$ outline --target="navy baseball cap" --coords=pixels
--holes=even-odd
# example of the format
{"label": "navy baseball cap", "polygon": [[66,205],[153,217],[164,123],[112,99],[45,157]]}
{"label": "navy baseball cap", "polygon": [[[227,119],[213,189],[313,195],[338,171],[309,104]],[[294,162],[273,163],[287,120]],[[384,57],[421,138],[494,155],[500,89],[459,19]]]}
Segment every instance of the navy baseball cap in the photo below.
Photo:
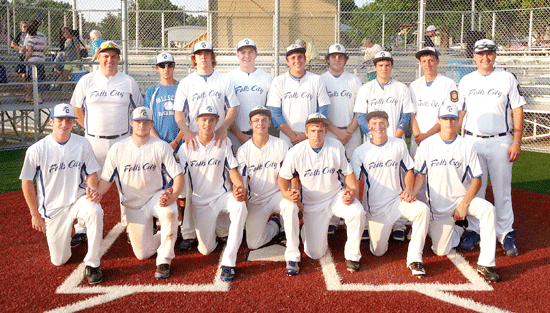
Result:
{"label": "navy baseball cap", "polygon": [[64,102],[53,107],[50,113],[50,118],[71,118],[75,119],[75,112],[73,106]]}
{"label": "navy baseball cap", "polygon": [[132,121],[149,121],[153,122],[153,112],[150,108],[144,107],[138,107],[133,110],[131,118]]}
{"label": "navy baseball cap", "polygon": [[458,119],[459,118],[458,109],[454,104],[444,104],[439,108],[438,113],[438,118],[454,118]]}

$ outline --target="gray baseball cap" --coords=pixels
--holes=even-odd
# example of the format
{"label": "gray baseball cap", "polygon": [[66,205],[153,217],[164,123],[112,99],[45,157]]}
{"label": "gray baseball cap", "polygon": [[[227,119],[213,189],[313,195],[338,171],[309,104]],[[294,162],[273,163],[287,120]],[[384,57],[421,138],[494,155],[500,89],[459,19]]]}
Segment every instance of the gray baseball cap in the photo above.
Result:
{"label": "gray baseball cap", "polygon": [[131,118],[132,121],[154,121],[153,118],[153,112],[150,108],[144,107],[138,107],[133,110]]}

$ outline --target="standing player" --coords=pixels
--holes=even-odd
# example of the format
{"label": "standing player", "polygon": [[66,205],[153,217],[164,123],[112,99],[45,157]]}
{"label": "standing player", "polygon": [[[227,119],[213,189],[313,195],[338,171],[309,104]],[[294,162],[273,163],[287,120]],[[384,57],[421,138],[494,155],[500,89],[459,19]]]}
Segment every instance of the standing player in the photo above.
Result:
{"label": "standing player", "polygon": [[439,115],[440,132],[423,141],[418,148],[415,160],[416,176],[413,194],[419,190],[425,180],[427,180],[428,190],[428,203],[430,207],[432,219],[429,226],[429,233],[432,240],[432,250],[438,255],[445,255],[458,245],[463,228],[455,225],[455,221],[464,220],[466,216],[474,216],[481,221],[481,240],[477,271],[487,280],[491,282],[499,281],[500,277],[494,269],[495,263],[495,211],[493,206],[485,200],[475,196],[481,185],[482,170],[475,150],[472,144],[457,134],[460,125],[457,107],[453,104],[445,104],[439,108]]}
{"label": "standing player", "polygon": [[[71,134],[71,130],[75,123],[74,109],[69,104],[59,104],[52,109],[49,121],[53,133],[31,146],[27,151],[20,177],[22,181],[22,189],[32,217],[32,228],[46,234],[51,261],[54,265],[59,266],[66,263],[71,255],[70,245],[72,226],[75,219],[83,220],[88,229],[89,237],[88,251],[84,259],[85,266],[85,276],[90,284],[96,284],[102,281],[102,273],[100,267],[100,249],[103,238],[103,211],[99,203],[99,196],[96,191],[97,187],[99,166],[88,141],[82,137],[75,134]],[[36,181],[36,188],[32,181]]]}
{"label": "standing player", "polygon": [[[459,85],[459,94],[465,113],[463,125],[466,133],[465,138],[473,144],[479,156],[483,173],[487,173],[491,178],[496,211],[496,228],[497,238],[503,246],[505,255],[516,256],[518,252],[514,237],[515,231],[513,227],[514,217],[511,198],[511,183],[513,162],[520,156],[523,127],[523,106],[526,102],[519,89],[519,85],[514,75],[494,66],[496,58],[496,45],[492,40],[484,39],[476,42],[474,50],[474,57],[478,70],[463,77]],[[479,242],[479,220],[468,217],[469,227],[459,247],[470,251]],[[487,175],[484,175],[478,197],[484,198],[487,186]]]}
{"label": "standing player", "polygon": [[240,41],[237,47],[237,58],[239,59],[240,67],[228,73],[228,76],[232,81],[235,87],[235,92],[240,103],[238,113],[234,123],[230,128],[229,136],[232,142],[234,151],[237,151],[239,147],[252,137],[252,130],[249,124],[249,114],[252,109],[258,105],[262,106],[266,105],[269,89],[273,79],[271,75],[255,67],[255,60],[257,56],[257,49],[253,40],[248,38]]}
{"label": "standing player", "polygon": [[[85,130],[85,136],[89,141],[100,166],[103,166],[108,151],[113,144],[130,136],[130,128],[129,123],[130,115],[133,109],[143,105],[143,98],[136,81],[130,76],[118,71],[118,64],[120,60],[120,49],[113,41],[106,41],[101,44],[99,50],[99,58],[100,70],[85,75],[78,81],[70,102],[74,108],[77,121]],[[86,241],[85,229],[79,224],[75,224],[75,234],[71,242],[72,247],[78,245]],[[122,219],[124,224],[124,210],[122,206]]]}
{"label": "standing player", "polygon": [[174,117],[174,100],[176,91],[178,87],[178,82],[174,78],[175,61],[173,57],[170,53],[164,52],[157,56],[156,70],[160,73],[160,83],[155,86],[148,89],[145,94],[144,101],[144,106],[152,109],[155,121],[154,128],[151,129],[151,135],[161,139],[168,143],[175,150],[178,144],[183,137],[183,133],[179,131],[179,129]]}
{"label": "standing player", "polygon": [[[370,235],[370,250],[375,256],[382,256],[388,250],[388,242],[393,225],[402,216],[412,222],[412,234],[407,253],[407,267],[412,271],[412,275],[420,278],[426,275],[422,260],[422,255],[429,222],[429,210],[426,204],[416,200],[413,193],[414,183],[413,161],[408,151],[404,140],[387,136],[387,129],[389,125],[387,112],[381,111],[372,111],[367,116],[368,126],[373,138],[361,145],[353,154],[351,163],[356,176],[361,179],[365,179],[363,199],[363,206],[366,212],[368,227]],[[400,169],[406,172],[404,182],[401,178]]]}
{"label": "standing player", "polygon": [[[369,130],[367,125],[366,114],[376,110],[384,110],[388,115],[389,126],[387,130],[388,136],[399,138],[403,138],[405,132],[409,125],[411,114],[414,114],[414,104],[409,89],[406,85],[391,78],[391,72],[393,68],[393,60],[392,55],[388,52],[382,51],[377,54],[373,60],[374,67],[376,71],[377,75],[376,79],[368,82],[359,89],[354,108],[360,127],[364,134],[368,134]],[[393,239],[400,242],[405,241],[405,220],[399,220],[394,227]]]}
{"label": "standing player", "polygon": [[[200,108],[195,121],[199,131],[197,138],[198,148],[194,149],[187,145],[182,145],[177,153],[183,167],[189,170],[192,191],[191,200],[193,221],[198,239],[198,251],[205,255],[210,254],[216,247],[216,229],[217,221],[221,213],[229,214],[230,224],[226,247],[223,253],[221,264],[222,271],[220,280],[231,281],[235,278],[235,269],[237,253],[242,241],[243,230],[247,214],[246,201],[247,193],[237,168],[238,164],[231,150],[231,142],[222,142],[219,148],[215,143],[215,128],[219,123],[220,118],[216,106],[207,105]],[[233,191],[227,191],[225,170],[229,170],[229,176],[233,186]]]}
{"label": "standing player", "polygon": [[[171,260],[175,257],[174,247],[177,236],[177,207],[175,202],[182,190],[184,183],[184,177],[181,168],[176,162],[171,147],[165,142],[150,135],[154,122],[152,109],[142,107],[134,109],[130,123],[133,130],[131,137],[117,143],[109,150],[102,173],[98,191],[101,195],[105,194],[116,179],[122,205],[126,208],[129,236],[133,251],[138,259],[143,260],[157,254],[156,263],[157,267],[154,277],[158,279],[164,279],[169,277]],[[159,218],[161,229],[159,233],[153,234],[153,217]]]}
{"label": "standing player", "polygon": [[[300,259],[298,205],[285,199],[278,188],[277,179],[281,165],[289,149],[288,144],[282,140],[269,135],[268,129],[271,124],[271,115],[269,109],[263,106],[257,106],[251,110],[249,123],[252,128],[253,134],[252,138],[243,144],[237,152],[237,160],[239,164],[239,171],[243,177],[244,182],[248,187],[250,194],[247,205],[248,209],[248,214],[246,222],[246,239],[249,249],[256,249],[266,244],[279,234],[281,224],[278,218],[269,219],[272,213],[280,214],[283,219],[286,236],[286,244],[285,259],[287,263],[286,271],[287,275],[296,275],[299,271],[298,263]],[[299,199],[298,193],[291,199]]]}
{"label": "standing player", "polygon": [[267,104],[271,111],[274,126],[281,131],[280,138],[293,145],[307,139],[304,133],[305,127],[305,122],[309,114],[317,112],[327,115],[330,102],[325,85],[321,80],[319,76],[308,71],[307,72],[305,67],[306,59],[305,55],[306,49],[299,45],[293,44],[286,49],[286,62],[289,67],[289,71],[275,78],[271,86]]}
{"label": "standing player", "polygon": [[[360,249],[361,236],[364,228],[364,212],[360,203],[356,198],[358,194],[357,181],[345,154],[344,146],[337,140],[325,137],[329,123],[326,117],[318,112],[308,116],[306,121],[305,132],[308,139],[291,148],[281,167],[278,180],[278,184],[284,198],[294,203],[298,201],[292,196],[298,191],[288,185],[296,172],[300,179],[302,191],[304,225],[302,231],[302,239],[305,253],[312,259],[320,259],[328,250],[327,228],[332,215],[344,219],[347,227],[347,241],[344,249],[347,271],[354,272],[359,270],[361,254]],[[346,190],[342,189],[342,185],[339,179],[340,174],[345,175]]]}
{"label": "standing player", "polygon": [[411,139],[411,155],[414,156],[417,147],[423,140],[439,132],[439,125],[437,115],[439,107],[444,104],[453,103],[458,103],[458,90],[454,81],[437,72],[437,68],[439,63],[439,53],[432,47],[426,47],[415,54],[415,56],[419,61],[420,66],[423,70],[424,76],[412,82],[409,87],[416,107],[416,113],[411,116],[411,125],[413,136]]}

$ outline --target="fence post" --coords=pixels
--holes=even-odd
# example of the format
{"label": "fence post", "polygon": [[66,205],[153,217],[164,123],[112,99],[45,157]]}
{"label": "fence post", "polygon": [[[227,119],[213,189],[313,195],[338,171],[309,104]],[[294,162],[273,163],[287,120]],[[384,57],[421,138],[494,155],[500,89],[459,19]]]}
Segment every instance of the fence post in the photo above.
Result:
{"label": "fence post", "polygon": [[461,30],[460,41],[461,47],[464,40],[463,41],[464,34],[464,19],[465,17],[463,13],[461,16]]}
{"label": "fence post", "polygon": [[495,38],[495,34],[496,20],[496,12],[493,12],[492,17],[492,39],[494,42]]}
{"label": "fence post", "polygon": [[39,98],[38,83],[37,74],[37,66],[33,64],[32,67],[32,75],[33,95],[34,117],[34,142],[38,141],[39,134],[40,120],[40,112],[38,100]]}
{"label": "fence post", "polygon": [[51,47],[51,16],[51,10],[48,9],[48,18],[47,16],[48,22],[48,38],[47,36],[48,42],[48,46]]}
{"label": "fence post", "polygon": [[530,10],[530,14],[529,29],[529,33],[528,44],[529,50],[531,50],[532,44],[532,39],[533,21],[533,10]]}
{"label": "fence post", "polygon": [[384,13],[382,17],[382,46],[385,50],[385,18],[386,14]]}
{"label": "fence post", "polygon": [[273,25],[274,25],[273,30],[273,37],[274,57],[274,77],[279,76],[279,58],[280,26],[280,0],[275,0],[274,16],[273,17],[274,20]]}
{"label": "fence post", "polygon": [[337,9],[335,19],[335,43],[340,43],[340,25],[341,7],[341,0],[338,0],[337,3]]}
{"label": "fence post", "polygon": [[135,48],[136,52],[138,52],[139,32],[139,0],[135,0],[136,5],[135,12]]}
{"label": "fence post", "polygon": [[123,61],[122,68],[124,73],[128,75],[128,19],[128,10],[127,0],[121,0],[122,8],[122,55]]}
{"label": "fence post", "polygon": [[161,33],[162,43],[161,43],[163,50],[165,47],[165,14],[164,10],[161,14]]}
{"label": "fence post", "polygon": [[471,7],[471,31],[474,31],[475,29],[475,0],[472,0]]}

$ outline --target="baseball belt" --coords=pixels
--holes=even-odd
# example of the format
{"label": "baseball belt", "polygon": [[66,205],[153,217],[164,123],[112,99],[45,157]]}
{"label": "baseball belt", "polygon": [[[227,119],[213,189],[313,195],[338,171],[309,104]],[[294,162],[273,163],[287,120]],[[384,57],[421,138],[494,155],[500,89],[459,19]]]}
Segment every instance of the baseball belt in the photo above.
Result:
{"label": "baseball belt", "polygon": [[104,139],[115,139],[123,136],[129,133],[127,132],[124,133],[119,135],[104,136],[89,134],[88,132],[87,136],[88,135],[95,138]]}
{"label": "baseball belt", "polygon": [[466,135],[474,136],[475,137],[482,138],[486,139],[496,137],[501,137],[507,135],[507,132],[500,133],[495,135],[486,135],[484,136],[475,134],[467,130],[465,132]]}

